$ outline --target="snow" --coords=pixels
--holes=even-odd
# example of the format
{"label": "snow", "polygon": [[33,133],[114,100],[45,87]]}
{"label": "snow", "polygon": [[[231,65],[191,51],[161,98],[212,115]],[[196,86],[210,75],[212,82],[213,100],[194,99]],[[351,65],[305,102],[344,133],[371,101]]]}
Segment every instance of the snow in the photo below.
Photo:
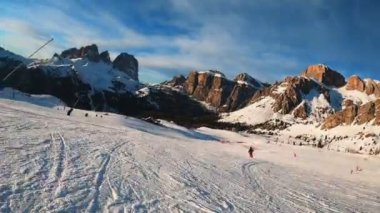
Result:
{"label": "snow", "polygon": [[[377,212],[380,207],[380,158],[376,157],[333,152],[283,144],[273,144],[271,138],[254,135],[243,135],[233,132],[203,128],[191,130],[166,121],[161,121],[162,127],[136,119],[114,114],[85,111],[75,109],[69,118],[61,107],[49,108],[33,105],[29,103],[0,98],[0,212],[7,212],[153,212],[330,212]],[[255,147],[255,159],[249,159],[247,151],[250,144]]]}
{"label": "snow", "polygon": [[[95,90],[122,91],[130,91],[134,92],[139,89],[139,82],[132,79],[125,73],[119,70],[112,67],[112,64],[109,64],[102,61],[96,62],[91,61],[86,58],[66,59],[59,59],[54,56],[51,62],[47,63],[38,64],[45,69],[45,71],[52,75],[57,76],[69,76],[73,74],[72,69],[76,71],[79,77],[83,82],[91,85]],[[115,88],[115,83],[120,83],[123,85]]]}
{"label": "snow", "polygon": [[257,82],[259,85],[260,86],[256,86],[251,83],[247,82],[248,81],[237,80],[237,82],[238,84],[250,86],[254,88],[259,89],[263,87],[263,84],[261,82],[257,81]]}
{"label": "snow", "polygon": [[64,106],[65,105],[62,101],[57,98],[53,96],[47,95],[32,95],[25,93],[23,93],[17,90],[10,88],[5,87],[7,88],[0,89],[0,98],[5,99],[27,102],[32,104],[37,105],[48,107]]}
{"label": "snow", "polygon": [[139,89],[141,90],[136,91],[136,95],[139,97],[144,97],[149,95],[150,94],[150,90],[149,87],[145,87],[143,88]]}
{"label": "snow", "polygon": [[266,97],[261,100],[254,103],[246,107],[236,111],[229,113],[223,114],[222,117],[221,121],[226,122],[230,122],[234,123],[238,122],[245,123],[253,125],[257,124],[262,123],[269,120],[275,116],[275,114],[272,109],[272,105],[274,104],[275,100],[271,97]]}
{"label": "snow", "polygon": [[342,87],[338,89],[332,89],[334,90],[338,93],[340,94],[341,98],[346,99],[350,99],[356,104],[364,104],[368,102],[373,101],[377,99],[375,96],[376,95],[368,95],[364,92],[362,92],[355,90],[347,90],[346,87]]}
{"label": "snow", "polygon": [[225,78],[224,74],[220,73],[219,71],[211,70],[205,70],[201,71],[197,71],[198,74],[206,74],[204,73],[212,75],[216,77]]}
{"label": "snow", "polygon": [[218,73],[214,74],[215,77],[220,77],[221,79],[222,75]]}
{"label": "snow", "polygon": [[273,93],[276,94],[281,94],[285,93],[285,92],[287,88],[288,83],[286,82],[284,82],[282,83],[275,88],[275,90],[273,90]]}
{"label": "snow", "polygon": [[0,59],[4,58],[7,59],[12,59],[16,61],[19,61],[25,64],[28,64],[32,62],[33,60],[25,58],[19,55],[13,53],[0,47]]}

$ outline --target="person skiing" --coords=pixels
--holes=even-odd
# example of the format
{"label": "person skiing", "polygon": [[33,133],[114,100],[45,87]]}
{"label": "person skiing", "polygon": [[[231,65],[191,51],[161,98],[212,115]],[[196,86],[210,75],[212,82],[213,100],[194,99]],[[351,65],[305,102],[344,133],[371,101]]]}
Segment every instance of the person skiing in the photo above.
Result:
{"label": "person skiing", "polygon": [[254,150],[252,146],[251,145],[248,151],[250,158],[253,158],[253,154]]}
{"label": "person skiing", "polygon": [[75,109],[71,108],[67,111],[67,115],[70,116],[72,112],[72,111]]}

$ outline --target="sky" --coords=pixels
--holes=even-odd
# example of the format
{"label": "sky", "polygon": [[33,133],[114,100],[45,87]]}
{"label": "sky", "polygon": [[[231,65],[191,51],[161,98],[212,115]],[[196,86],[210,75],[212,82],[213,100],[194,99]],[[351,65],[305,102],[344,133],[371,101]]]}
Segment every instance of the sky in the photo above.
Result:
{"label": "sky", "polygon": [[26,57],[46,41],[53,37],[54,41],[35,56],[39,58],[49,58],[55,53],[73,47],[79,47],[95,43],[101,51],[108,50],[114,59],[121,51],[135,55],[139,62],[139,80],[150,83],[157,83],[179,74],[187,75],[190,70],[220,70],[228,77],[232,78],[241,72],[245,72],[262,81],[269,82],[280,80],[289,75],[297,75],[309,65],[323,63],[338,71],[347,77],[354,74],[367,78],[380,79],[380,12],[380,1],[375,0],[211,0],[98,0],[0,0],[0,46]]}

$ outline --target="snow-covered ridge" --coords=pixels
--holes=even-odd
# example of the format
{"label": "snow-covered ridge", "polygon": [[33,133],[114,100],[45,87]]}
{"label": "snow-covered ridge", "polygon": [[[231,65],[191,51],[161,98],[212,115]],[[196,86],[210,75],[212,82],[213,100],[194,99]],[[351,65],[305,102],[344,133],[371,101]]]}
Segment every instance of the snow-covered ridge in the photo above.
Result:
{"label": "snow-covered ridge", "polygon": [[25,57],[15,54],[11,52],[0,47],[0,60],[1,58],[6,59],[11,59],[17,61],[19,61],[25,64],[26,65],[27,65],[33,61],[33,60],[25,58]]}
{"label": "snow-covered ridge", "polygon": [[276,113],[273,111],[272,106],[275,101],[272,97],[266,97],[248,106],[238,110],[230,113],[226,113],[222,114],[222,119],[220,120],[224,122],[239,123],[244,123],[248,124],[253,125],[265,122],[275,117],[276,117]]}
{"label": "snow-covered ridge", "polygon": [[[72,59],[64,58],[54,57],[46,63],[34,64],[33,67],[40,67],[47,73],[51,75],[56,76],[65,77],[73,75],[73,70],[82,82],[89,84],[96,90],[121,91],[127,91],[134,92],[139,89],[140,83],[134,80],[129,76],[125,73],[117,69],[113,68],[112,64],[109,64],[102,61],[95,62],[90,60],[87,58],[78,58]],[[114,85],[118,82],[122,84]]]}
{"label": "snow-covered ridge", "polygon": [[335,91],[341,96],[342,100],[350,99],[351,100],[356,104],[360,105],[363,104],[376,100],[377,98],[374,94],[370,95],[366,94],[365,92],[361,92],[356,90],[347,90],[346,87],[340,87],[342,88],[332,89]]}

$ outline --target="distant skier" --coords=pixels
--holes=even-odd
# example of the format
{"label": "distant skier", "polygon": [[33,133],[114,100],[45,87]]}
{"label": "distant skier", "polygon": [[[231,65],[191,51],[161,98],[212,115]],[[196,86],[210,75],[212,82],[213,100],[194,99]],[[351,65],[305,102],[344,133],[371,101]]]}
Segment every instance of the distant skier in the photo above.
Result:
{"label": "distant skier", "polygon": [[71,108],[67,111],[67,115],[70,116],[72,112],[72,111],[75,109]]}
{"label": "distant skier", "polygon": [[252,146],[251,145],[248,151],[250,158],[253,158],[253,154],[254,150]]}

